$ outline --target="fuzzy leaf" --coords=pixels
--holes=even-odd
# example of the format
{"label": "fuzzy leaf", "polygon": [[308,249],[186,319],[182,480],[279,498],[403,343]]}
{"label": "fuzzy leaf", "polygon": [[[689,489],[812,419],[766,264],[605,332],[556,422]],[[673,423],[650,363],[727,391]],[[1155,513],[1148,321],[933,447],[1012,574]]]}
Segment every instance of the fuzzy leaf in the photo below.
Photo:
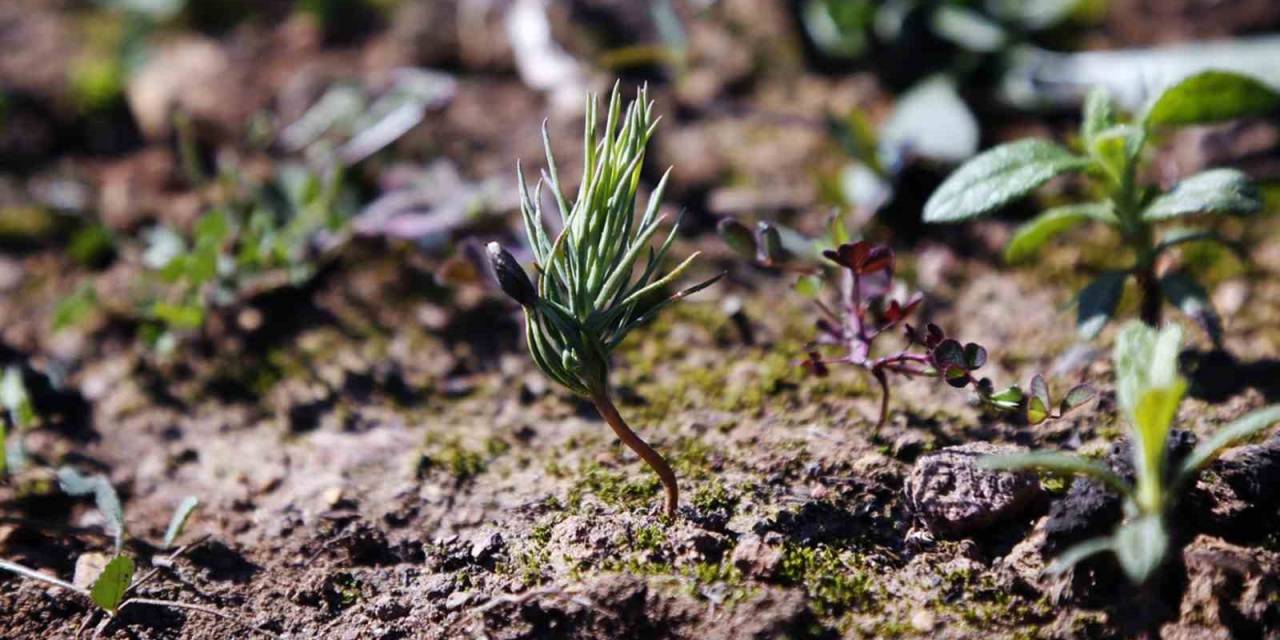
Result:
{"label": "fuzzy leaf", "polygon": [[1268,114],[1280,107],[1280,94],[1255,78],[1242,74],[1220,71],[1206,71],[1185,78],[1162,92],[1147,108],[1144,119],[1147,126],[1200,124]]}
{"label": "fuzzy leaf", "polygon": [[1208,439],[1200,443],[1184,461],[1179,471],[1179,476],[1184,478],[1193,474],[1217,457],[1224,449],[1273,425],[1280,422],[1280,405],[1273,405],[1249,413],[1217,431]]}
{"label": "fuzzy leaf", "polygon": [[1087,285],[1078,295],[1077,330],[1082,339],[1091,339],[1095,337],[1112,317],[1124,290],[1125,284],[1129,274],[1117,271],[1109,271],[1100,275]]}
{"label": "fuzzy leaf", "polygon": [[1159,515],[1148,515],[1123,525],[1116,531],[1113,540],[1115,554],[1127,576],[1136,584],[1143,584],[1163,562],[1168,546],[1168,536]]}
{"label": "fuzzy leaf", "polygon": [[1029,139],[997,146],[977,156],[952,173],[932,195],[924,207],[925,222],[954,222],[989,214],[1012,201],[1025,196],[1050,179],[1065,172],[1085,168],[1089,160],[1074,155],[1059,145],[1046,140]]}
{"label": "fuzzy leaf", "polygon": [[1184,179],[1168,192],[1154,199],[1141,216],[1146,220],[1161,220],[1201,213],[1240,215],[1258,212],[1263,206],[1260,192],[1244,173],[1234,169],[1220,168],[1202,172]]}
{"label": "fuzzy leaf", "polygon": [[132,559],[123,555],[116,555],[106,566],[90,588],[90,595],[94,603],[113,616],[118,610],[131,583],[135,570],[135,565]]}
{"label": "fuzzy leaf", "polygon": [[1092,155],[1108,174],[1118,183],[1123,181],[1140,152],[1145,141],[1145,131],[1133,125],[1116,125],[1095,134],[1091,140],[1089,149]]}
{"label": "fuzzy leaf", "polygon": [[1081,126],[1081,136],[1086,148],[1091,148],[1092,142],[1098,133],[1115,125],[1115,107],[1109,92],[1103,87],[1095,87],[1087,94],[1083,109],[1083,118]]}
{"label": "fuzzy leaf", "polygon": [[1011,386],[997,393],[992,394],[989,399],[995,405],[1005,409],[1016,409],[1024,399],[1024,395],[1021,389],[1016,384]]}
{"label": "fuzzy leaf", "polygon": [[1127,419],[1136,424],[1135,413],[1139,400],[1148,389],[1172,386],[1177,378],[1177,359],[1181,342],[1181,328],[1174,324],[1167,325],[1159,332],[1138,321],[1130,321],[1117,335],[1113,355],[1116,380],[1116,398]]}
{"label": "fuzzy leaf", "polygon": [[188,496],[183,499],[175,510],[167,527],[164,535],[163,544],[164,548],[171,548],[176,539],[181,535],[190,517],[199,504],[199,500],[194,496]]}
{"label": "fuzzy leaf", "polygon": [[1055,207],[1044,212],[1020,226],[1004,249],[1004,259],[1009,263],[1018,263],[1031,257],[1046,243],[1055,236],[1089,219],[1114,223],[1115,219],[1109,202],[1092,202]]}

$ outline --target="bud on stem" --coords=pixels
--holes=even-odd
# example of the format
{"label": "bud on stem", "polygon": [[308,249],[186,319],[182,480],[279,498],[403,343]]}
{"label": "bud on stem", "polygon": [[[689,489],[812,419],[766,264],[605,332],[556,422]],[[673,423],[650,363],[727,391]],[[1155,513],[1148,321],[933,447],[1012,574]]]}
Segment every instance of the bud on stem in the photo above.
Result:
{"label": "bud on stem", "polygon": [[525,307],[531,307],[536,304],[538,297],[535,287],[514,257],[496,242],[490,242],[486,247],[499,285],[506,294]]}

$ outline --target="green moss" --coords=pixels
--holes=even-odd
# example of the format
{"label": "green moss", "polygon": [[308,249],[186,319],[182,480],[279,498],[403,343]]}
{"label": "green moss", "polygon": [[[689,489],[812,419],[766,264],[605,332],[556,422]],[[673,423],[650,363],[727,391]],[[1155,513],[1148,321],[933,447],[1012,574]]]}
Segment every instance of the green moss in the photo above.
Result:
{"label": "green moss", "polygon": [[715,477],[698,485],[694,490],[690,501],[694,508],[701,512],[716,511],[722,510],[732,512],[735,507],[737,501],[722,481]]}
{"label": "green moss", "polygon": [[593,462],[584,465],[579,469],[578,480],[570,490],[567,499],[569,509],[577,511],[581,506],[583,496],[591,494],[606,504],[625,510],[633,510],[641,508],[650,503],[658,494],[661,488],[660,480],[653,472],[631,473],[609,470]]}
{"label": "green moss", "polygon": [[464,446],[459,438],[455,437],[439,442],[434,435],[429,435],[418,463],[417,470],[419,477],[432,470],[443,469],[459,483],[472,479],[485,471],[491,461],[509,450],[509,445],[500,440],[492,438],[485,441],[482,449],[476,450]]}
{"label": "green moss", "polygon": [[834,618],[850,611],[867,609],[877,596],[872,576],[862,567],[860,559],[854,552],[825,545],[809,547],[789,543],[784,548],[778,576],[783,583],[802,586],[811,599],[811,605],[815,613],[821,617]]}

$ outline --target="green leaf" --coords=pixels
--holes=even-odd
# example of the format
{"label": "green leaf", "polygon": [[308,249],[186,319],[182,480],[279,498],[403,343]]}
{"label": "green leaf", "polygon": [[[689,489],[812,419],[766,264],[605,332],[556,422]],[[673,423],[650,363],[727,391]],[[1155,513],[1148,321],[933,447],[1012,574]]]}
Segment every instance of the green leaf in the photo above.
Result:
{"label": "green leaf", "polygon": [[1160,288],[1165,297],[1204,329],[1215,345],[1221,345],[1222,339],[1221,320],[1212,305],[1205,290],[1191,277],[1181,272],[1172,272],[1160,278]]}
{"label": "green leaf", "polygon": [[1136,126],[1125,124],[1113,126],[1094,134],[1090,141],[1090,153],[1116,183],[1123,183],[1129,175],[1146,140],[1145,132]]}
{"label": "green leaf", "polygon": [[1266,115],[1280,107],[1280,94],[1252,76],[1222,71],[1206,71],[1188,77],[1169,87],[1149,105],[1143,118],[1147,126],[1200,124],[1253,116]]}
{"label": "green leaf", "polygon": [[1031,380],[1029,387],[1029,392],[1027,408],[1027,421],[1033,425],[1038,424],[1050,417],[1050,410],[1051,402],[1047,384],[1041,374],[1035,374]]}
{"label": "green leaf", "polygon": [[1143,584],[1163,562],[1168,546],[1168,536],[1159,515],[1148,515],[1122,525],[1116,532],[1113,539],[1115,554],[1121,566],[1130,579],[1137,584]]}
{"label": "green leaf", "polygon": [[1161,220],[1201,213],[1237,215],[1251,214],[1260,211],[1263,205],[1260,192],[1244,173],[1234,169],[1220,168],[1198,173],[1181,181],[1168,192],[1154,199],[1142,213],[1143,220]]}
{"label": "green leaf", "polygon": [[1187,384],[1179,378],[1170,386],[1147,389],[1140,397],[1134,413],[1135,442],[1136,448],[1134,455],[1140,504],[1151,512],[1156,512],[1163,502],[1163,496],[1160,487],[1165,475],[1164,462],[1167,439]]}
{"label": "green leaf", "polygon": [[1077,331],[1082,339],[1092,339],[1097,335],[1112,317],[1123,293],[1125,284],[1129,276],[1127,272],[1109,271],[1101,274],[1092,281],[1078,294]]}
{"label": "green leaf", "polygon": [[1244,259],[1246,255],[1246,249],[1240,243],[1222,236],[1216,232],[1210,230],[1188,227],[1177,227],[1166,230],[1160,241],[1154,248],[1154,252],[1158,254],[1180,245],[1195,242],[1215,242],[1223,245]]}
{"label": "green leaf", "polygon": [[977,156],[952,173],[932,195],[924,207],[924,220],[931,223],[960,221],[989,214],[1014,200],[1025,196],[1050,179],[1065,172],[1082,169],[1088,165],[1088,160],[1074,155],[1055,143],[1039,139],[1029,139],[997,146]]}
{"label": "green leaf", "polygon": [[977,11],[950,4],[942,4],[932,14],[932,29],[940,37],[968,51],[983,53],[995,52],[1007,44],[1007,35],[1001,26]]}
{"label": "green leaf", "polygon": [[1129,421],[1136,423],[1135,412],[1140,398],[1148,389],[1171,387],[1177,378],[1177,359],[1181,343],[1181,327],[1171,324],[1157,331],[1136,320],[1126,324],[1117,335],[1113,355],[1116,383],[1116,400]]}
{"label": "green leaf", "polygon": [[757,250],[756,240],[750,229],[736,220],[724,218],[717,225],[717,231],[726,244],[735,252],[750,259],[755,259]]}
{"label": "green leaf", "polygon": [[1224,449],[1241,440],[1250,437],[1280,421],[1280,405],[1273,405],[1252,412],[1234,421],[1216,432],[1208,439],[1200,443],[1183,462],[1178,473],[1180,480],[1188,478],[1216,458]]}
{"label": "green leaf", "polygon": [[1013,385],[1003,390],[992,395],[989,399],[992,404],[1005,409],[1016,409],[1021,403],[1024,397],[1022,390],[1016,385]]}
{"label": "green leaf", "polygon": [[1001,470],[1032,469],[1059,475],[1081,475],[1102,482],[1123,495],[1131,495],[1133,490],[1130,484],[1103,464],[1078,455],[1047,451],[1045,452],[1028,452],[993,455],[980,458],[978,464],[981,468]]}
{"label": "green leaf", "polygon": [[1079,384],[1070,389],[1060,404],[1059,411],[1059,415],[1064,415],[1083,405],[1093,399],[1097,394],[1096,390],[1090,385],[1086,384]]}
{"label": "green leaf", "polygon": [[31,424],[35,418],[35,412],[23,380],[21,368],[16,365],[11,365],[5,368],[3,375],[0,379],[0,403],[9,413],[10,418],[15,426],[21,429]]}
{"label": "green leaf", "polygon": [[1063,573],[1088,557],[1107,551],[1114,551],[1114,540],[1110,537],[1100,537],[1081,542],[1071,547],[1058,556],[1046,570],[1046,574],[1055,575]]}
{"label": "green leaf", "polygon": [[106,566],[90,588],[90,595],[93,602],[106,612],[113,615],[117,612],[131,583],[135,570],[135,565],[132,559],[123,555],[116,555]]}
{"label": "green leaf", "polygon": [[1092,144],[1098,133],[1115,125],[1115,107],[1109,92],[1102,86],[1095,87],[1087,94],[1083,109],[1083,117],[1080,134],[1086,149],[1092,149]]}
{"label": "green leaf", "polygon": [[1065,205],[1047,210],[1019,227],[1005,248],[1004,259],[1009,263],[1018,263],[1030,258],[1046,243],[1053,237],[1087,220],[1093,219],[1114,224],[1116,220],[1111,211],[1112,204],[1108,201]]}
{"label": "green leaf", "polygon": [[793,288],[799,293],[807,297],[814,298],[818,297],[821,293],[823,282],[819,276],[813,275],[803,275],[798,278],[795,283]]}
{"label": "green leaf", "polygon": [[194,330],[202,326],[204,318],[204,311],[199,306],[174,304],[166,302],[155,302],[150,309],[152,317],[162,322],[169,327],[180,330]]}
{"label": "green leaf", "polygon": [[174,512],[164,534],[163,545],[166,549],[171,548],[174,542],[181,534],[187,522],[192,514],[199,504],[199,500],[194,496],[187,496],[181,502]]}

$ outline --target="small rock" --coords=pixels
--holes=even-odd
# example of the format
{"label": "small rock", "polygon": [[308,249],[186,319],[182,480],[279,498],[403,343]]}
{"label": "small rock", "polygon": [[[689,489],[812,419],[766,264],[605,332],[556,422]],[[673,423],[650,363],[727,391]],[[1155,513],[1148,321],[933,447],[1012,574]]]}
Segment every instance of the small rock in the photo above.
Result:
{"label": "small rock", "polygon": [[731,558],[733,565],[747,576],[756,578],[765,579],[774,576],[782,561],[782,548],[768,544],[760,536],[749,534],[742,537],[733,551]]}
{"label": "small rock", "polygon": [[1037,475],[1032,472],[991,471],[979,468],[976,463],[983,456],[1017,451],[1017,447],[1001,446],[979,442],[947,448],[920,458],[912,470],[905,487],[908,501],[917,518],[933,533],[941,537],[960,537],[978,532],[998,522],[1018,515],[1037,499],[1042,492]]}
{"label": "small rock", "polygon": [[466,604],[471,598],[473,592],[467,591],[458,591],[449,595],[445,602],[445,608],[449,610],[454,610],[459,608]]}
{"label": "small rock", "polygon": [[485,563],[493,559],[504,547],[504,540],[500,533],[496,532],[492,532],[488,534],[480,536],[473,541],[470,550],[471,559],[477,563]]}
{"label": "small rock", "polygon": [[932,631],[936,623],[936,616],[928,610],[924,609],[918,609],[912,616],[910,622],[913,629],[922,633],[927,633]]}

